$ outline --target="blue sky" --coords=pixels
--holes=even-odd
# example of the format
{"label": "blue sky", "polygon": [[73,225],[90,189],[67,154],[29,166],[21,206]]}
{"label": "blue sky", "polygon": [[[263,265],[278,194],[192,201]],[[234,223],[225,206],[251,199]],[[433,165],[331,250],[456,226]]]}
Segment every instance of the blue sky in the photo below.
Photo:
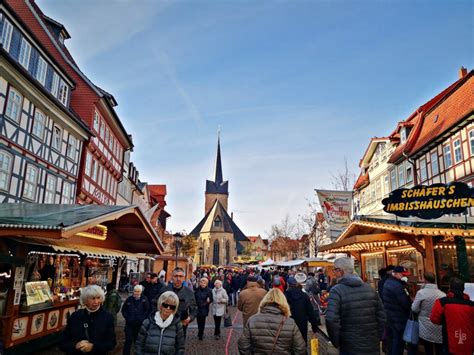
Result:
{"label": "blue sky", "polygon": [[278,223],[288,214],[293,218],[307,211],[307,199],[314,200],[314,188],[331,188],[331,174],[343,169],[345,156],[357,175],[358,163],[371,137],[388,135],[400,120],[407,118],[411,112],[456,80],[461,65],[473,70],[473,1],[336,1],[254,1],[64,0],[36,0],[44,12],[65,25],[72,37],[66,44],[81,68],[91,80],[113,94],[119,103],[117,111],[128,132],[133,134],[135,146],[132,158],[139,170],[141,180],[153,184],[166,184],[168,188],[169,229],[191,231],[203,216],[205,180],[214,177],[217,131],[220,126],[224,179],[229,180],[229,210],[245,235],[265,235],[272,225]]}

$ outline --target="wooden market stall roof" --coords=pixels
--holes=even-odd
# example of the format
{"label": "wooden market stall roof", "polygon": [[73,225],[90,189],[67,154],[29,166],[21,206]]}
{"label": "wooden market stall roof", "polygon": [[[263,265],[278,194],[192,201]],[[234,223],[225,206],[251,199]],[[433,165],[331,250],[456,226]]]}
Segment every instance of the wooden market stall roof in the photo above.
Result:
{"label": "wooden market stall roof", "polygon": [[423,255],[425,254],[425,250],[422,244],[419,243],[418,237],[425,236],[440,236],[448,238],[454,238],[455,236],[470,237],[474,237],[474,227],[472,218],[467,219],[467,223],[460,223],[454,219],[449,222],[446,220],[427,221],[413,220],[395,220],[387,218],[381,218],[359,217],[359,219],[352,221],[334,243],[328,244],[320,247],[318,251],[327,252],[350,252],[377,249],[385,247],[409,245],[413,247]]}
{"label": "wooden market stall roof", "polygon": [[15,203],[0,204],[0,237],[32,238],[38,240],[51,242],[50,244],[59,248],[82,249],[87,253],[93,253],[92,248],[97,248],[128,256],[139,253],[158,254],[163,252],[163,245],[159,237],[139,208],[135,206],[70,205],[52,204]]}

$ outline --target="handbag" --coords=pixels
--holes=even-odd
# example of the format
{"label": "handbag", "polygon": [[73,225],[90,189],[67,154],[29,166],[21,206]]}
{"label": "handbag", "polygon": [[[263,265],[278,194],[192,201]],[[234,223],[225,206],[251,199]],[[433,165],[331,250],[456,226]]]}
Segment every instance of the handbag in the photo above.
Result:
{"label": "handbag", "polygon": [[286,319],[286,318],[284,315],[280,323],[274,340],[271,352],[268,354],[273,354],[273,352],[274,350],[278,339],[283,325]]}
{"label": "handbag", "polygon": [[224,317],[224,326],[225,328],[230,327],[232,327],[232,320],[231,315],[228,311],[228,308],[226,306],[226,311]]}
{"label": "handbag", "polygon": [[408,343],[414,344],[418,344],[419,340],[419,325],[417,320],[415,320],[414,312],[410,312],[410,316],[406,324],[405,329],[403,335],[403,340]]}

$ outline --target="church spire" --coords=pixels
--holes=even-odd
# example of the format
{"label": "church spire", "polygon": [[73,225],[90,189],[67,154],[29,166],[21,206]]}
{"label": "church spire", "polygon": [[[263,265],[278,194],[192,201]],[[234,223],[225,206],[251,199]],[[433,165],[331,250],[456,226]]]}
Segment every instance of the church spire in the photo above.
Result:
{"label": "church spire", "polygon": [[223,182],[222,165],[221,161],[220,142],[220,129],[218,132],[217,157],[216,160],[215,179],[214,182],[217,184],[215,185],[219,185]]}

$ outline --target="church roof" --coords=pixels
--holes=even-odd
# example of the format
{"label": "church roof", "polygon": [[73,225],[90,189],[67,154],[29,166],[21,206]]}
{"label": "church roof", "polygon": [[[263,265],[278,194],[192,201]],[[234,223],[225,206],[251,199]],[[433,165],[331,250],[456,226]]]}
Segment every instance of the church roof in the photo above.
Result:
{"label": "church roof", "polygon": [[[209,211],[193,230],[190,233],[191,235],[198,236],[203,232],[223,232],[232,233],[236,242],[249,241],[248,239],[235,223],[229,215],[223,206],[220,201],[216,200],[213,206]],[[221,221],[220,225],[216,225],[214,222],[218,217]]]}
{"label": "church roof", "polygon": [[223,181],[222,165],[221,161],[220,142],[220,136],[218,139],[217,153],[216,162],[215,174],[214,181],[206,180],[206,193],[215,194],[228,194],[228,181]]}

